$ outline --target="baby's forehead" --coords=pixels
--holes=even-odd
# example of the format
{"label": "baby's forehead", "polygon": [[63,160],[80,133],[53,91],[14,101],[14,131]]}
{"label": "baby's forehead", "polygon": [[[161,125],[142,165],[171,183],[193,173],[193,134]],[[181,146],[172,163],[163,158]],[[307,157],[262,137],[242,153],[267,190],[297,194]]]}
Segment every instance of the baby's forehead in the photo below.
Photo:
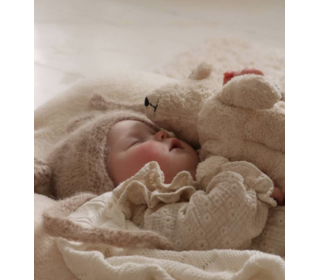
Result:
{"label": "baby's forehead", "polygon": [[157,131],[152,128],[146,124],[140,121],[134,120],[125,120],[118,122],[112,126],[109,136],[113,138],[117,138],[117,139],[129,137],[135,134],[144,133],[153,134]]}
{"label": "baby's forehead", "polygon": [[128,131],[155,131],[150,126],[140,121],[134,120],[124,120],[115,124],[113,127],[115,127],[119,130]]}

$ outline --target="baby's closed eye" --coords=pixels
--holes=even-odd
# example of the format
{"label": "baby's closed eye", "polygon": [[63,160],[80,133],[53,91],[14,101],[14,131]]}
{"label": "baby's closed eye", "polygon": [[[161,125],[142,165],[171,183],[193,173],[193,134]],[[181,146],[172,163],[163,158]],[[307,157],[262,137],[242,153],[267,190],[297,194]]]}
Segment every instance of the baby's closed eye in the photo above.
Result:
{"label": "baby's closed eye", "polygon": [[137,137],[132,138],[127,142],[129,143],[128,148],[130,148],[134,146],[138,145],[147,141],[148,139],[147,137],[139,136]]}
{"label": "baby's closed eye", "polygon": [[136,145],[142,143],[142,141],[140,140],[135,140],[137,141],[133,141],[132,144],[131,143],[129,147],[135,146]]}

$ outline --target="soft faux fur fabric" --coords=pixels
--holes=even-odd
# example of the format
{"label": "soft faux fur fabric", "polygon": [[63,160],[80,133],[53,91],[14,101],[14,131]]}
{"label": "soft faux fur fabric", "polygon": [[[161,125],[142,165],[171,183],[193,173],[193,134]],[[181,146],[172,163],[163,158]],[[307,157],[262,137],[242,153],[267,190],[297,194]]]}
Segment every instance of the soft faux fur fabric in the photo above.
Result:
{"label": "soft faux fur fabric", "polygon": [[174,60],[162,68],[157,70],[156,72],[163,75],[177,79],[182,79],[187,77],[197,64],[198,65],[203,61],[213,65],[211,77],[212,85],[215,88],[220,88],[222,84],[223,73],[229,70],[239,70],[245,67],[252,67],[262,70],[268,78],[280,86],[282,92],[285,92],[285,54],[283,48],[267,46],[257,42],[250,42],[242,38],[219,37],[201,44],[194,48],[177,56]]}

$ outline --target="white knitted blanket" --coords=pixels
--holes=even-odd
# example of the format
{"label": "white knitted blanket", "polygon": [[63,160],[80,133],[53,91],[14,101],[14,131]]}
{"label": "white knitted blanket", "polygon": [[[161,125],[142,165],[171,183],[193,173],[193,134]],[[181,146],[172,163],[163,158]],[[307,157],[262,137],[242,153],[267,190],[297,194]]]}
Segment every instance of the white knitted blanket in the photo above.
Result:
{"label": "white knitted blanket", "polygon": [[248,279],[253,280],[284,280],[285,269],[284,260],[277,256],[254,251],[221,250],[199,251],[187,251],[181,252],[140,249],[136,249],[118,250],[114,248],[104,248],[104,252],[93,246],[66,241],[61,239],[59,242],[59,247],[69,268],[80,279],[114,279],[128,280],[137,279],[141,280],[154,279],[161,279],[172,280],[170,279],[199,280],[244,280]]}

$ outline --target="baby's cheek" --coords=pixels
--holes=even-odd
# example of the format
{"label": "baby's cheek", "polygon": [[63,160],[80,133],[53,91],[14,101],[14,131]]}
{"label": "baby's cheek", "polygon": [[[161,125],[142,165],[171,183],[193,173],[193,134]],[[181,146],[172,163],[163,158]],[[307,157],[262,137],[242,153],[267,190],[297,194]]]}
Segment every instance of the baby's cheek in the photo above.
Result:
{"label": "baby's cheek", "polygon": [[145,164],[151,161],[157,161],[159,164],[162,163],[165,157],[166,153],[165,149],[161,146],[151,142],[152,143],[148,142],[137,147],[136,152],[136,158],[141,160]]}

